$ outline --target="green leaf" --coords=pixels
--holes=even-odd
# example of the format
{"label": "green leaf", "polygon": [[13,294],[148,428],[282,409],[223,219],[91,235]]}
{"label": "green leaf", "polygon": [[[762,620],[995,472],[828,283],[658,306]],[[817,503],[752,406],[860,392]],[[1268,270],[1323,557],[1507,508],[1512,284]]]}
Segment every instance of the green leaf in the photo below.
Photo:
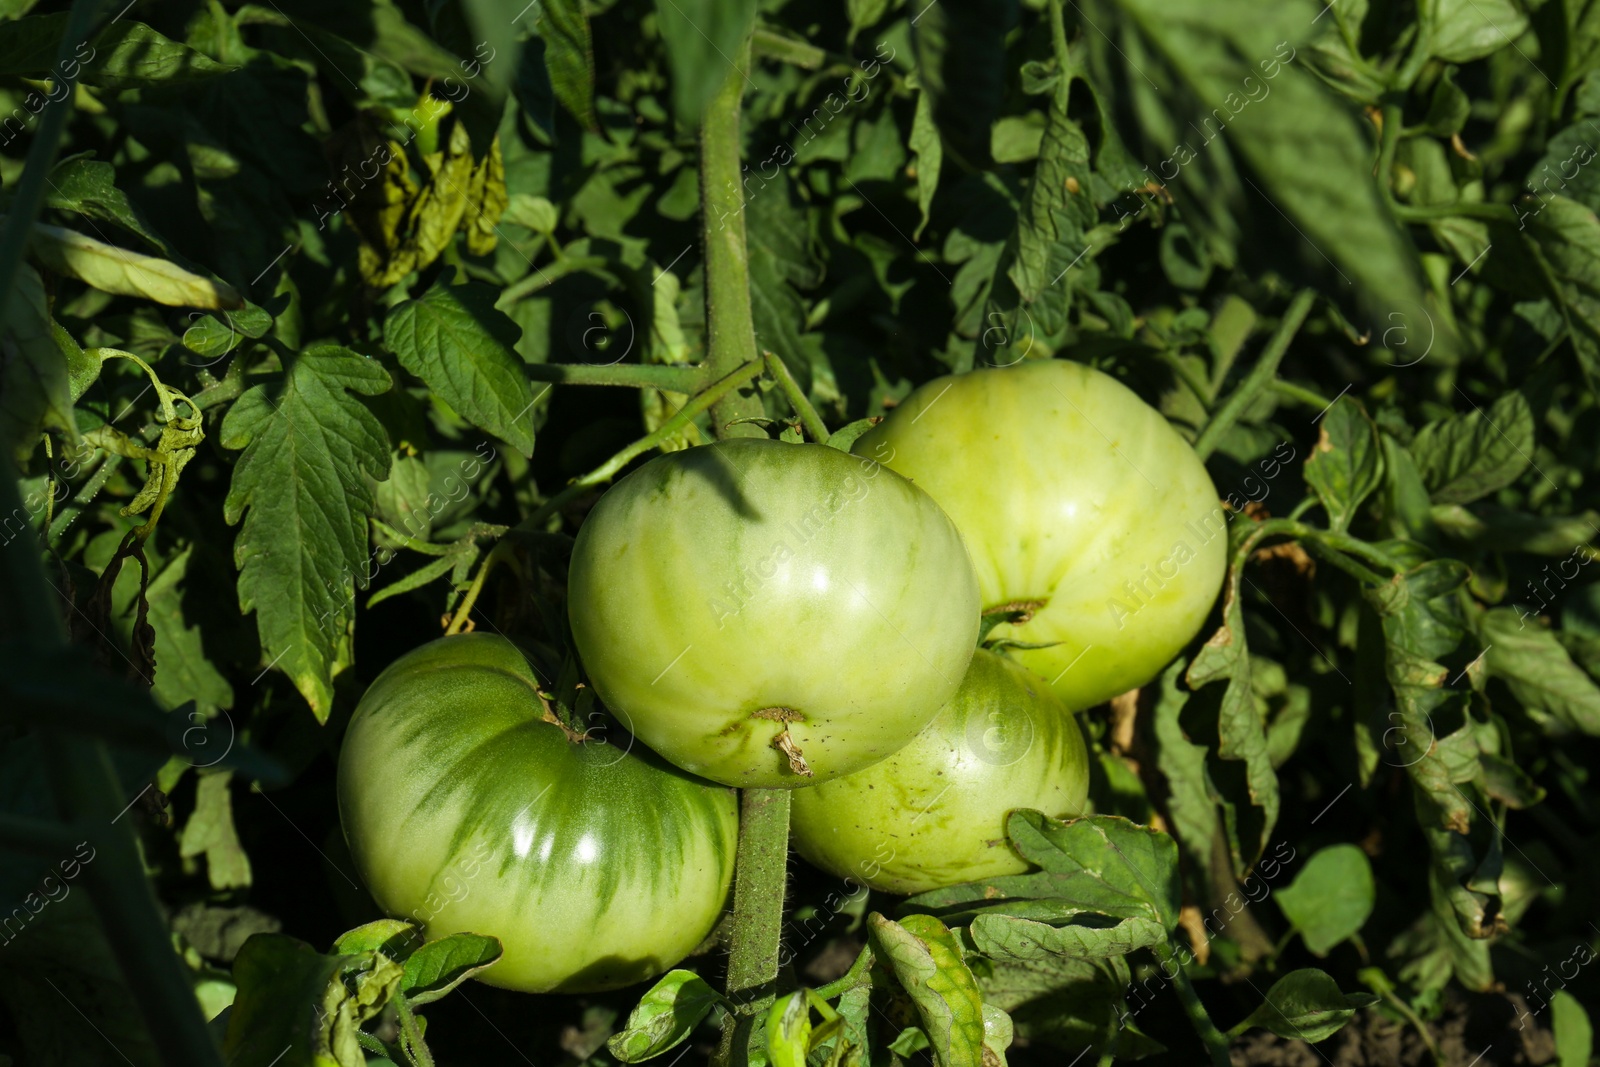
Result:
{"label": "green leaf", "polygon": [[492,966],[503,954],[498,938],[473,933],[459,932],[426,943],[417,948],[404,960],[404,975],[400,987],[412,1006],[420,1006],[439,999],[471,977]]}
{"label": "green leaf", "polygon": [[1375,888],[1370,862],[1361,849],[1351,844],[1339,844],[1320,849],[1309,859],[1291,884],[1278,890],[1276,898],[1285,916],[1300,932],[1311,952],[1320,957],[1343,941],[1359,932],[1373,909]]}
{"label": "green leaf", "polygon": [[53,76],[64,82],[78,81],[110,90],[134,89],[191,83],[225,74],[235,68],[217,63],[200,52],[165,37],[145,24],[123,18],[113,22],[90,44],[84,44],[57,71],[56,55],[67,28],[67,12],[26,17],[8,25],[0,49],[0,75]]}
{"label": "green leaf", "polygon": [[1164,777],[1169,791],[1166,807],[1174,835],[1197,866],[1195,870],[1200,873],[1208,869],[1212,846],[1221,828],[1217,809],[1218,797],[1206,768],[1207,748],[1190,740],[1181,725],[1181,716],[1189,697],[1188,691],[1179,685],[1189,661],[1179,656],[1161,675],[1151,726],[1151,738],[1156,764]]}
{"label": "green leaf", "polygon": [[1016,5],[1008,0],[970,0],[964,3],[920,4],[911,27],[915,54],[914,61],[921,88],[931,96],[934,118],[953,154],[969,166],[980,167],[987,163],[991,129],[1007,92],[1006,36],[1016,21]]}
{"label": "green leaf", "polygon": [[505,440],[525,456],[531,456],[534,448],[533,420],[528,416],[535,399],[531,384],[522,371],[523,364],[514,351],[522,330],[494,305],[497,295],[490,287],[477,283],[456,284],[437,283],[419,298],[402,303],[390,311],[384,322],[384,342],[405,368],[428,384],[452,409],[473,424]]}
{"label": "green leaf", "polygon": [[1384,205],[1370,167],[1374,149],[1369,127],[1310,72],[1295,45],[1311,32],[1320,5],[1304,0],[1261,6],[1212,4],[1206,0],[1116,0],[1091,6],[1090,15],[1100,27],[1117,26],[1110,41],[1086,34],[1099,85],[1125,106],[1142,131],[1154,180],[1164,182],[1183,208],[1186,221],[1205,235],[1214,259],[1225,267],[1247,257],[1331,277],[1339,292],[1355,285],[1374,309],[1416,316],[1423,296],[1418,257]]}
{"label": "green leaf", "polygon": [[750,264],[750,292],[757,345],[778,354],[805,388],[812,379],[802,338],[806,325],[806,307],[795,286],[807,288],[817,285],[822,276],[821,266],[811,248],[804,213],[791,202],[788,179],[779,178],[762,187],[748,202],[746,222]]}
{"label": "green leaf", "polygon": [[1484,662],[1489,675],[1502,680],[1535,723],[1554,735],[1576,730],[1592,736],[1600,735],[1600,689],[1586,671],[1576,664],[1556,636],[1528,614],[1507,606],[1486,611],[1478,622],[1479,638],[1485,649]]}
{"label": "green leaf", "polygon": [[1239,840],[1235,820],[1230,816],[1225,825],[1235,875],[1243,878],[1258,855],[1264,849],[1277,820],[1280,804],[1279,787],[1263,720],[1255,705],[1251,664],[1243,614],[1241,588],[1247,559],[1237,556],[1232,560],[1224,589],[1223,624],[1198,651],[1185,676],[1191,690],[1221,679],[1228,681],[1218,709],[1218,757],[1243,762],[1249,802],[1262,810],[1259,837],[1247,843]]}
{"label": "green leaf", "polygon": [[1551,1022],[1555,1040],[1558,1067],[1588,1067],[1593,1053],[1593,1033],[1588,1015],[1581,1003],[1570,993],[1563,989],[1554,994],[1550,1003],[1552,1015]]}
{"label": "green leaf", "polygon": [[156,232],[140,211],[115,184],[115,169],[112,164],[80,156],[61,161],[50,173],[46,205],[54,209],[72,212],[89,218],[112,223],[142,238],[152,247],[170,256],[171,248]]}
{"label": "green leaf", "polygon": [[657,21],[666,52],[670,74],[673,109],[680,124],[689,129],[698,128],[701,115],[711,98],[729,77],[736,77],[734,66],[744,40],[750,34],[755,21],[757,5],[754,0],[656,0]]}
{"label": "green leaf", "polygon": [[[1040,148],[1038,163],[1019,212],[1016,229],[997,266],[991,306],[1005,315],[1022,307],[1040,331],[1053,335],[1065,326],[1072,288],[1089,275],[1081,268],[1089,248],[1086,230],[1095,223],[1097,212],[1090,194],[1089,143],[1080,126],[1067,115],[1064,93],[1058,92],[1052,103]],[[1013,313],[1009,317],[1011,330],[1019,336],[1027,335]]]}
{"label": "green leaf", "polygon": [[937,188],[942,162],[942,145],[937,127],[934,122],[931,98],[926,90],[919,90],[909,141],[909,146],[916,158],[917,199],[920,213],[920,221],[913,233],[913,240],[918,240],[929,220],[930,207]]}
{"label": "green leaf", "polygon": [[289,676],[322,723],[332,711],[332,677],[350,662],[356,573],[367,561],[367,522],[374,508],[372,483],[388,475],[391,448],[381,423],[355,396],[383,394],[393,384],[380,364],[341,347],[322,344],[293,357],[281,379],[249,388],[230,408],[222,424],[222,447],[244,451],[234,469],[223,513],[230,526],[245,520],[234,546],[241,612],[255,612],[265,659]]}
{"label": "green leaf", "polygon": [[1341,533],[1347,530],[1361,503],[1382,484],[1382,457],[1376,427],[1357,402],[1342,396],[1323,414],[1317,444],[1305,462],[1304,475],[1307,483],[1317,494],[1328,514],[1331,529]]}
{"label": "green leaf", "polygon": [[403,963],[406,958],[422,941],[421,932],[412,924],[402,920],[385,918],[373,921],[346,932],[334,941],[331,952],[336,955],[356,955],[369,952],[381,952],[398,962]]}
{"label": "green leaf", "polygon": [[1589,511],[1574,516],[1540,515],[1486,505],[1470,510],[1460,505],[1437,505],[1430,509],[1431,518],[1441,533],[1478,550],[1498,552],[1518,552],[1536,555],[1570,557],[1575,547],[1591,540],[1600,528],[1600,513]]}
{"label": "green leaf", "polygon": [[1066,821],[1050,819],[1036,811],[1012,811],[1007,822],[1007,834],[1020,856],[1043,869],[1030,874],[994,877],[913,896],[906,907],[939,912],[951,923],[988,910],[1055,924],[1071,920],[1086,911],[1118,919],[1143,918],[1169,931],[1176,926],[1180,899],[1177,846],[1171,837],[1120,817],[1097,815]]}
{"label": "green leaf", "polygon": [[35,223],[28,248],[37,259],[53,271],[73,277],[102,292],[144,298],[163,305],[217,310],[244,307],[244,300],[230,285],[191,273],[166,260],[137,253],[62,228]]}
{"label": "green leaf", "polygon": [[474,549],[466,553],[450,552],[431,561],[417,570],[375,592],[368,598],[366,606],[370,608],[391,598],[420,588],[436,580],[459,566],[464,554],[475,558],[477,554]]}
{"label": "green leaf", "polygon": [[1533,417],[1527,399],[1517,390],[1506,392],[1486,411],[1474,405],[1474,410],[1427,424],[1417,434],[1410,447],[1434,504],[1469,503],[1509,485],[1528,468],[1535,445]]}
{"label": "green leaf", "polygon": [[232,771],[213,772],[200,774],[196,791],[195,808],[180,838],[180,855],[186,859],[205,856],[211,888],[219,891],[249,887],[252,883],[251,865],[235,829],[230,790]]}
{"label": "green leaf", "polygon": [[984,955],[1001,960],[1035,961],[1060,956],[1079,958],[1102,958],[1122,955],[1166,940],[1166,930],[1156,920],[1138,916],[1123,919],[1110,926],[1069,925],[1055,926],[1003,914],[991,913],[975,917],[970,928],[974,944]]}
{"label": "green leaf", "polygon": [[544,0],[539,7],[536,28],[545,45],[544,58],[554,96],[583,128],[594,131],[599,129],[594,107],[594,62],[590,28],[581,0]]}
{"label": "green leaf", "polygon": [[1600,381],[1600,221],[1593,210],[1558,194],[1542,201],[1538,213],[1522,222],[1529,245],[1545,273],[1549,295],[1555,301],[1568,328],[1576,354],[1592,388]]}
{"label": "green leaf", "polygon": [[70,340],[51,319],[41,277],[30,266],[21,266],[16,285],[7,297],[5,334],[0,335],[0,456],[14,458],[21,465],[36,447],[43,429],[50,428],[77,434],[72,412],[74,400],[69,374]]}
{"label": "green leaf", "polygon": [[[156,671],[151,693],[165,708],[176,708],[192,700],[202,712],[233,708],[234,692],[228,679],[206,656],[200,626],[191,624],[185,617],[183,603],[185,589],[198,591],[205,584],[201,579],[189,580],[194,545],[183,547],[151,581],[146,592],[149,609],[149,621],[155,630]],[[190,753],[200,766],[222,756],[222,751]]]}
{"label": "green leaf", "polygon": [[939,1067],[980,1067],[985,1033],[981,994],[953,935],[942,923],[928,915],[909,915],[899,924],[875,912],[868,917],[868,937],[878,959],[886,962],[916,1007]]}
{"label": "green leaf", "polygon": [[1338,1031],[1360,1009],[1377,1002],[1380,998],[1368,993],[1342,993],[1333,978],[1321,970],[1309,968],[1290,972],[1273,984],[1266,995],[1266,1002],[1230,1032],[1238,1033],[1252,1027],[1264,1028],[1281,1037],[1316,1043]]}
{"label": "green leaf", "polygon": [[720,998],[710,986],[693,971],[676,968],[660,978],[632,1010],[623,1029],[608,1039],[607,1046],[617,1059],[625,1063],[640,1062],[662,1054],[686,1040]]}
{"label": "green leaf", "polygon": [[846,0],[846,8],[850,26],[847,41],[852,43],[862,30],[869,28],[881,20],[890,7],[891,0]]}
{"label": "green leaf", "polygon": [[1465,63],[1513,46],[1515,42],[1528,28],[1528,19],[1511,0],[1438,0],[1435,8],[1431,52],[1436,57],[1450,63]]}
{"label": "green leaf", "polygon": [[229,1067],[265,1067],[286,1063],[365,1067],[366,1059],[357,1036],[363,1023],[377,1016],[398,991],[403,974],[401,966],[377,951],[350,955],[322,955],[301,941],[279,934],[255,934],[244,943],[233,963],[233,975],[238,991],[229,1016],[223,1050]]}

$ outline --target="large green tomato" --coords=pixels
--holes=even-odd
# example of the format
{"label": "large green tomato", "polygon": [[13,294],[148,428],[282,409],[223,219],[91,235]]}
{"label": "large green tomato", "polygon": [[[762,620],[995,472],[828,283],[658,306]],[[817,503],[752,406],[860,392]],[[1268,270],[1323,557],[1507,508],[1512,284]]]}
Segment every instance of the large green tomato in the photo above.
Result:
{"label": "large green tomato", "polygon": [[824,870],[889,893],[912,894],[971,880],[1021,872],[1028,867],[1008,845],[1004,828],[1008,811],[1028,807],[1060,818],[1082,814],[1088,788],[1088,754],[1076,719],[1037,676],[1002,656],[981,649],[975,654],[959,692],[919,737],[889,758],[862,771],[794,794],[791,837],[800,855]]}
{"label": "large green tomato", "polygon": [[957,688],[977,640],[979,596],[970,560],[954,525],[931,498],[894,472],[831,447],[737,438],[660,456],[622,480],[602,497],[578,533],[569,572],[569,613],[574,640],[597,693],[640,739],[680,767],[719,782],[743,787],[794,788],[846,774],[886,757],[916,736]]}
{"label": "large green tomato", "polygon": [[944,507],[966,539],[978,576],[985,612],[1009,606],[1033,612],[1029,620],[996,628],[991,636],[1051,646],[1015,652],[1018,659],[1046,679],[1072,710],[1080,710],[1150,681],[1198,631],[1216,598],[1226,569],[1227,519],[1213,484],[1198,456],[1162,415],[1113,378],[1082,365],[1058,360],[1041,360],[935,379],[912,392],[882,423],[857,440],[854,450],[909,477]]}
{"label": "large green tomato", "polygon": [[516,646],[494,634],[472,634],[436,640],[403,656],[382,673],[362,698],[345,737],[339,761],[338,792],[343,829],[363,880],[384,912],[421,923],[429,939],[464,930],[497,936],[505,955],[481,977],[490,984],[523,991],[591,991],[625,986],[666,971],[704,940],[722,911],[733,871],[738,810],[733,792],[690,777],[638,746],[570,742],[564,729],[544,719],[535,676]]}

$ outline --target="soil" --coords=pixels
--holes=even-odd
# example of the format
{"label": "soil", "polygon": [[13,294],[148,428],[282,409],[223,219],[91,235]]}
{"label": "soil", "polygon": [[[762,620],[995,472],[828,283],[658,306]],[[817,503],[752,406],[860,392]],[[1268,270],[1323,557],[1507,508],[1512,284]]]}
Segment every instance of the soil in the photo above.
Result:
{"label": "soil", "polygon": [[1463,995],[1450,1000],[1429,1029],[1440,1053],[1437,1062],[1413,1025],[1396,1023],[1372,1008],[1357,1015],[1344,1029],[1316,1046],[1257,1030],[1235,1042],[1231,1051],[1236,1067],[1431,1067],[1512,1067],[1537,1067],[1555,1062],[1554,1040],[1546,1017],[1533,1014],[1520,994]]}

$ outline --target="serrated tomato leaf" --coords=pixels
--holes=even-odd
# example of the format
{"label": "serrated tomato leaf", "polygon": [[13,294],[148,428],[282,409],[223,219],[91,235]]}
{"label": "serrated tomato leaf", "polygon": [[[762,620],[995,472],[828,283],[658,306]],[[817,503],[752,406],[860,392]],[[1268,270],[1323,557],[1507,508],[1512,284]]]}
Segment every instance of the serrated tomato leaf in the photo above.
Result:
{"label": "serrated tomato leaf", "polygon": [[1328,513],[1330,527],[1338,533],[1347,530],[1361,503],[1382,484],[1382,451],[1375,426],[1357,402],[1342,396],[1322,415],[1318,441],[1304,464],[1305,481],[1313,488]]}
{"label": "serrated tomato leaf", "polygon": [[381,424],[356,396],[381,394],[391,388],[390,376],[378,363],[339,346],[323,345],[307,349],[291,360],[280,379],[248,389],[230,409],[222,424],[221,445],[243,452],[235,466],[223,513],[230,526],[244,521],[233,547],[242,612],[256,612],[265,662],[287,674],[323,723],[332,710],[332,678],[349,662],[356,573],[366,564],[367,523],[374,510],[373,483],[388,476],[391,447]]}
{"label": "serrated tomato leaf", "polygon": [[494,306],[496,293],[487,286],[470,282],[463,285],[435,284],[417,299],[406,301],[390,311],[384,322],[384,342],[408,371],[420,378],[463,418],[511,444],[525,456],[531,456],[534,448],[533,422],[529,414],[536,397],[514,350],[521,332],[516,323]]}

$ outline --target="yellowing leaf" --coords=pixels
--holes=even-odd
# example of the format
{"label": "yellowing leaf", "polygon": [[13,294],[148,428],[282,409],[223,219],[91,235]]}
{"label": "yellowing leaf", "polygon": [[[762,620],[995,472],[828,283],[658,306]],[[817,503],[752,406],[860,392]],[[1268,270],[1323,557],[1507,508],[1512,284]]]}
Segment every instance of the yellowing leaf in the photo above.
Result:
{"label": "yellowing leaf", "polygon": [[31,253],[41,262],[55,272],[77,278],[95,289],[111,294],[140,297],[168,306],[201,308],[209,310],[235,309],[244,307],[243,297],[228,284],[191,273],[166,260],[130,251],[63,228],[35,223],[30,244]]}

